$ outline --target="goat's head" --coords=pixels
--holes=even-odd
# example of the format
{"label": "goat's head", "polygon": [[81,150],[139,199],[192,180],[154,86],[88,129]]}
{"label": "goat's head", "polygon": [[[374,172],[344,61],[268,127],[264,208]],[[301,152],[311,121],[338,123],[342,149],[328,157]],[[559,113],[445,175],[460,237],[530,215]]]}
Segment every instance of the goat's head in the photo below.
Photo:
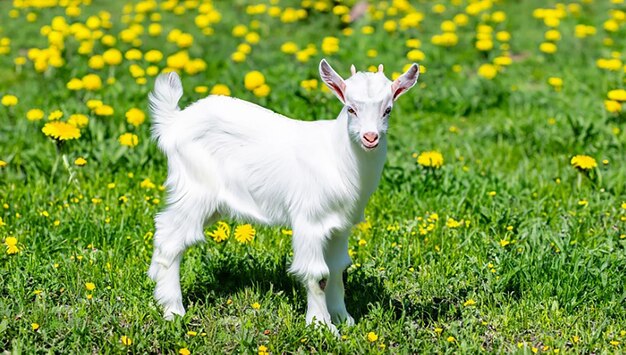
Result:
{"label": "goat's head", "polygon": [[382,64],[378,68],[378,72],[374,73],[364,72],[357,72],[353,64],[351,68],[352,76],[344,81],[323,58],[319,66],[320,76],[324,82],[344,105],[344,109],[348,117],[348,128],[351,139],[366,151],[374,150],[387,132],[389,116],[395,101],[415,84],[419,75],[419,65],[414,63],[408,70],[394,81],[390,81],[384,74]]}

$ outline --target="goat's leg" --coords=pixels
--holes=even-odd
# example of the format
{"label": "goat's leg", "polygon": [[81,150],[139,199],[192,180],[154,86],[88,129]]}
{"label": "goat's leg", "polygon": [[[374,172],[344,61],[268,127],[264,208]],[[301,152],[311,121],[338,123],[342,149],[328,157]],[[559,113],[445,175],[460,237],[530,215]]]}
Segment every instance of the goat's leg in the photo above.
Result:
{"label": "goat's leg", "polygon": [[332,321],[336,323],[345,322],[350,326],[354,324],[354,320],[346,310],[344,298],[344,292],[343,273],[346,268],[352,263],[348,253],[348,242],[349,232],[341,232],[333,235],[331,239],[327,242],[325,250],[325,259],[329,269],[329,276],[327,286],[325,292],[326,302]]}
{"label": "goat's leg", "polygon": [[294,253],[293,261],[289,271],[297,276],[302,280],[307,292],[307,305],[306,320],[307,324],[318,323],[325,324],[333,333],[338,334],[336,327],[332,323],[331,318],[327,308],[325,290],[327,285],[329,274],[329,270],[324,258],[324,244],[326,238],[323,233],[320,234],[294,227],[293,247]]}
{"label": "goat's leg", "polygon": [[202,231],[205,215],[198,206],[189,204],[185,207],[181,204],[175,204],[168,207],[155,218],[156,231],[154,238],[154,249],[151,263],[148,274],[156,283],[154,294],[156,300],[163,307],[165,319],[171,320],[175,314],[184,315],[185,311],[183,306],[179,272],[182,255],[187,248],[195,243],[204,239]]}

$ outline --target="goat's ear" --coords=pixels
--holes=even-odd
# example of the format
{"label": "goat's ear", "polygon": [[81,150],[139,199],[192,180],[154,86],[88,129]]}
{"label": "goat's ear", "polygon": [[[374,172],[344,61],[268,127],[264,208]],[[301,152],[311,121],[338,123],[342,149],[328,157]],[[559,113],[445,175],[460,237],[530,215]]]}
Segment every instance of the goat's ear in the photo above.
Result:
{"label": "goat's ear", "polygon": [[392,93],[394,102],[400,96],[414,86],[419,76],[419,65],[414,63],[413,63],[410,68],[393,82],[391,88]]}
{"label": "goat's ear", "polygon": [[325,59],[322,59],[319,66],[319,70],[320,76],[323,81],[331,90],[337,97],[341,102],[345,104],[345,93],[346,85],[344,81],[333,69],[327,62]]}

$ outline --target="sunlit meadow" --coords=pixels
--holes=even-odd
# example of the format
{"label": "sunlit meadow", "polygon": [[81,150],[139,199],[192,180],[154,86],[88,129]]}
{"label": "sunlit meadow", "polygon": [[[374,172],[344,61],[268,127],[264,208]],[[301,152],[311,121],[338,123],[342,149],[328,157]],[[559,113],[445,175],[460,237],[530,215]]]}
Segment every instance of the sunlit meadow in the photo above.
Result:
{"label": "sunlit meadow", "polygon": [[[311,352],[354,353],[622,353],[626,348],[626,167],[626,1],[618,0],[539,1],[446,0],[436,1],[332,1],[286,0],[182,1],[12,0],[0,4],[0,350],[17,353],[307,353]],[[418,86],[398,102],[390,120],[389,155],[381,183],[366,210],[367,221],[354,228],[350,251],[354,263],[347,271],[347,307],[358,323],[353,327],[340,326],[341,338],[304,324],[306,294],[286,270],[290,262],[290,230],[249,225],[244,221],[222,221],[206,228],[206,243],[191,248],[184,257],[181,283],[188,315],[167,323],[152,298],[153,283],[145,276],[152,250],[153,216],[164,206],[166,161],[151,139],[147,97],[159,72],[179,71],[185,88],[183,106],[210,94],[229,95],[255,102],[287,116],[306,120],[333,119],[342,107],[318,80],[317,64],[324,57],[346,78],[353,62],[360,71],[376,70],[381,62],[392,79],[414,61],[422,65]]]}

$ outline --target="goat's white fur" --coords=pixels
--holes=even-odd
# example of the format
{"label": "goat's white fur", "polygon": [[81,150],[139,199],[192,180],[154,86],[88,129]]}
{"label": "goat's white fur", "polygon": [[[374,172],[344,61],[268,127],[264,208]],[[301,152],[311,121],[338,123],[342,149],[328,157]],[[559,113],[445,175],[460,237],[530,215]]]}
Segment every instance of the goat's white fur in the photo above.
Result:
{"label": "goat's white fur", "polygon": [[[386,150],[387,110],[398,96],[413,86],[420,71],[415,64],[403,76],[392,83],[381,73],[353,72],[352,76],[344,82],[323,59],[319,68],[322,78],[346,106],[335,120],[308,122],[293,120],[248,102],[224,96],[209,96],[180,111],[177,104],[183,93],[179,77],[174,73],[160,75],[150,96],[150,106],[154,120],[153,134],[168,159],[168,175],[165,183],[168,189],[167,207],[155,217],[154,251],[148,275],[156,281],[155,298],[163,306],[166,320],[184,312],[179,276],[181,258],[186,248],[204,239],[203,226],[223,218],[250,221],[257,224],[291,226],[293,230],[293,261],[289,270],[301,279],[306,287],[308,303],[306,317],[307,325],[316,320],[337,331],[331,321],[354,323],[345,306],[342,273],[351,262],[348,252],[348,238],[351,228],[363,219],[365,206],[378,184],[385,160]],[[362,136],[368,132],[377,134],[378,142],[372,149]]]}

